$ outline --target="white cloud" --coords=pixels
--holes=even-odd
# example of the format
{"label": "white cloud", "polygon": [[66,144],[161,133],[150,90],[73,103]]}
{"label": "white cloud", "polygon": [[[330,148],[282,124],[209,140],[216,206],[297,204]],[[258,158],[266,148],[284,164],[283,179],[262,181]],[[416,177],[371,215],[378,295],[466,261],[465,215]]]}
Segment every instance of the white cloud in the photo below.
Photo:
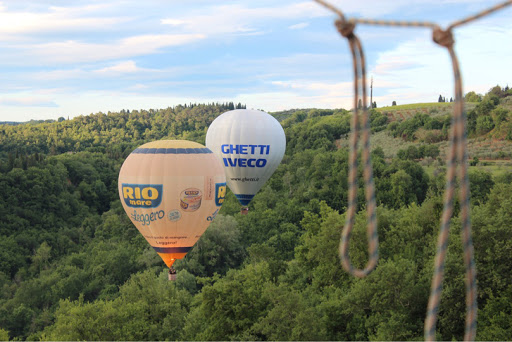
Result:
{"label": "white cloud", "polygon": [[[284,97],[279,101],[275,95],[269,95],[268,93],[239,95],[240,98],[247,98],[246,102],[252,102],[259,101],[272,111],[282,110],[292,108],[342,108],[349,109],[353,107],[353,82],[321,82],[313,80],[294,80],[290,81],[273,81],[272,84],[285,89],[285,91],[278,91],[274,93]],[[294,105],[289,105],[291,101]]]}
{"label": "white cloud", "polygon": [[309,23],[305,22],[300,22],[302,23],[295,24],[288,27],[288,28],[293,30],[306,28],[307,27],[309,26]]}
{"label": "white cloud", "polygon": [[463,79],[465,92],[473,90],[482,93],[486,93],[489,89],[497,84],[504,86],[512,80],[512,68],[510,68],[510,61],[512,54],[512,24],[508,17],[506,22],[501,22],[501,26],[486,28],[476,23],[456,31],[456,42],[455,49],[458,55]]}
{"label": "white cloud", "polygon": [[[414,12],[418,12],[421,15],[424,8],[432,9],[433,6],[437,6],[441,8],[450,4],[460,4],[463,6],[468,6],[474,4],[478,4],[482,5],[482,9],[486,7],[485,3],[480,0],[445,0],[440,4],[435,4],[430,0],[395,0],[391,1],[361,0],[357,1],[347,0],[326,0],[330,3],[343,12],[346,16],[350,17],[354,15],[358,17],[375,18],[381,18],[390,14],[402,14]],[[461,19],[456,17],[457,13],[454,13],[454,19]],[[418,20],[422,18],[420,17],[416,19]],[[324,11],[328,11],[326,8]]]}
{"label": "white cloud", "polygon": [[153,35],[142,35],[134,36],[122,39],[109,43],[90,43],[79,41],[71,40],[60,42],[43,43],[32,45],[23,45],[13,48],[13,53],[9,56],[0,56],[0,61],[9,64],[19,64],[30,65],[35,63],[40,64],[42,63],[51,65],[65,63],[70,64],[120,59],[137,56],[146,55],[157,53],[163,48],[181,45],[188,44],[204,39],[205,35],[197,34],[157,34]]}
{"label": "white cloud", "polygon": [[73,68],[71,69],[66,69],[46,71],[41,71],[33,73],[29,75],[25,75],[25,77],[33,81],[54,81],[68,79],[76,79],[74,80],[82,79],[86,79],[91,77],[91,73],[85,70],[78,68]]}
{"label": "white cloud", "polygon": [[69,81],[77,87],[84,89],[94,87],[95,80],[101,82],[105,80],[115,80],[120,81],[125,76],[132,78],[135,77],[142,79],[149,79],[154,83],[157,79],[164,78],[174,75],[181,70],[177,68],[171,68],[159,70],[157,69],[141,68],[133,61],[122,61],[102,67],[89,67],[81,68],[59,69],[47,71],[41,71],[33,73],[27,73],[23,75],[25,83],[28,81],[32,83],[39,82],[34,86],[43,86],[50,82],[65,81]]}
{"label": "white cloud", "polygon": [[177,26],[182,25],[187,23],[187,22],[183,20],[173,19],[161,19],[161,24],[166,25]]}
{"label": "white cloud", "polygon": [[162,23],[181,27],[188,32],[198,32],[212,36],[237,33],[255,33],[270,32],[267,26],[269,21],[275,21],[285,19],[289,19],[312,18],[326,15],[324,11],[316,4],[312,1],[303,2],[281,5],[280,4],[267,7],[258,7],[254,8],[238,4],[232,5],[220,5],[211,7],[206,10],[202,9],[195,11],[191,14],[183,16],[175,16],[162,19]]}
{"label": "white cloud", "polygon": [[89,31],[103,31],[108,28],[114,28],[129,19],[120,16],[112,17],[104,17],[93,14],[106,8],[106,5],[93,5],[95,6],[71,7],[67,8],[61,7],[51,7],[47,12],[9,11],[6,6],[0,6],[0,40],[20,38],[20,35],[48,33],[49,32],[67,32],[86,29]]}
{"label": "white cloud", "polygon": [[148,89],[150,87],[147,85],[138,83],[128,88],[129,90],[136,91]]}
{"label": "white cloud", "polygon": [[248,108],[263,109],[269,111],[277,111],[295,108],[343,108],[347,109],[352,107],[353,98],[347,97],[339,97],[322,95],[304,94],[300,94],[290,91],[285,91],[281,92],[265,92],[242,94],[238,95],[235,99],[236,102],[246,103]]}
{"label": "white cloud", "polygon": [[46,97],[21,94],[22,95],[6,96],[0,98],[0,106],[26,107],[58,107],[58,106],[53,99]]}
{"label": "white cloud", "polygon": [[313,92],[326,95],[324,96],[348,96],[352,91],[353,86],[351,82],[320,82],[312,80],[295,80],[291,81],[273,81],[272,84],[286,88],[297,89],[303,90],[309,92]]}
{"label": "white cloud", "polygon": [[[440,47],[426,37],[419,38],[399,43],[395,48],[379,53],[375,64],[369,69],[369,73],[375,75],[375,91],[381,96],[385,96],[384,100],[389,103],[393,100],[398,100],[402,103],[427,102],[434,102],[440,94],[447,97],[454,97],[454,79],[450,56],[445,48]],[[454,29],[455,47],[461,70],[464,92],[472,90],[483,93],[487,92],[491,87],[497,84],[504,86],[512,77],[512,70],[508,66],[508,59],[503,56],[512,56],[512,45],[504,42],[512,42],[512,24],[508,23],[503,26],[494,26],[490,22],[483,26],[476,23]]]}
{"label": "white cloud", "polygon": [[414,68],[420,66],[412,61],[407,60],[406,57],[396,56],[392,56],[387,60],[385,60],[385,57],[379,58],[378,63],[374,68],[372,74],[384,76],[382,75],[390,75],[397,71],[409,70]]}
{"label": "white cloud", "polygon": [[114,65],[100,69],[94,71],[100,73],[132,73],[142,71],[143,69],[137,67],[135,62],[133,61],[123,61],[125,62],[120,62]]}

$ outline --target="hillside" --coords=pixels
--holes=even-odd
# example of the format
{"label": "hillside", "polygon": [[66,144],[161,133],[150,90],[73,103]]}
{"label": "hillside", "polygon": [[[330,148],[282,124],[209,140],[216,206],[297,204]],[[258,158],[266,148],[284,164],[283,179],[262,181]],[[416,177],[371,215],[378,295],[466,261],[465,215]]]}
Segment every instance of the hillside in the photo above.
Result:
{"label": "hillside", "polygon": [[[443,161],[446,157],[448,129],[453,108],[453,103],[420,103],[376,108],[376,112],[386,117],[385,128],[381,127],[373,130],[372,141],[372,148],[381,147],[387,157],[395,157],[400,149],[406,149],[411,146],[418,147],[424,144],[436,145],[440,150],[440,156]],[[468,155],[470,160],[475,158],[488,164],[507,165],[512,166],[508,161],[512,159],[512,127],[509,123],[511,119],[510,114],[512,107],[512,95],[499,97],[491,92],[480,98],[480,102],[465,102],[465,108],[468,118]],[[348,146],[348,136],[338,142],[340,146]],[[375,117],[380,117],[376,113]]]}
{"label": "hillside", "polygon": [[0,125],[12,125],[23,124],[19,122],[8,121],[0,121]]}
{"label": "hillside", "polygon": [[[248,215],[241,215],[237,200],[229,190],[220,213],[186,258],[175,263],[178,273],[176,282],[168,282],[165,266],[124,213],[117,192],[117,178],[121,164],[132,150],[145,142],[167,138],[204,142],[208,124],[230,107],[219,104],[201,104],[163,109],[102,113],[56,122],[0,126],[0,327],[0,339],[46,340],[421,340],[443,201],[445,168],[442,153],[450,123],[447,119],[449,104],[437,106],[411,105],[403,119],[391,120],[391,112],[405,109],[383,108],[372,111],[372,154],[378,210],[380,260],[377,269],[366,279],[354,279],[341,269],[337,252],[347,204],[348,152],[343,143],[350,132],[350,111],[312,109],[275,113],[285,130],[287,141],[286,155],[278,169],[252,201]],[[511,226],[512,170],[506,164],[500,172],[483,171],[480,160],[471,167],[472,215],[479,293],[478,340],[512,340],[512,234]],[[456,211],[450,239],[443,294],[439,314],[438,339],[461,340],[464,332],[464,266]],[[471,125],[469,138],[509,143],[507,136],[501,136],[512,121],[509,96],[498,97],[497,103],[491,91],[467,110]],[[367,257],[364,192],[362,186],[358,192],[358,212],[349,255],[357,268],[364,265]]]}

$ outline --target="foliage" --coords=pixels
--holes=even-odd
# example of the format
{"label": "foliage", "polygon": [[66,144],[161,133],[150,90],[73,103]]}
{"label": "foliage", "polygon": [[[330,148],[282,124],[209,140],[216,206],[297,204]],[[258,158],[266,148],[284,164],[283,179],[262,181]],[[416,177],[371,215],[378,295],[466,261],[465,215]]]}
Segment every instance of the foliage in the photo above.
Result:
{"label": "foliage", "polygon": [[450,124],[450,120],[449,117],[433,118],[427,114],[421,113],[417,113],[412,119],[406,120],[388,127],[390,133],[395,137],[400,137],[405,140],[412,141],[417,138],[415,134],[418,129],[423,128],[427,130],[436,130],[440,129],[447,130]]}
{"label": "foliage", "polygon": [[466,94],[465,93],[464,100],[467,102],[479,102],[482,100],[482,96],[477,94],[473,91],[471,91]]}
{"label": "foliage", "polygon": [[[8,125],[0,125],[0,149],[5,155],[9,153],[17,155],[21,158],[30,156],[36,153],[51,154],[51,155],[84,151],[105,153],[108,157],[117,159],[126,157],[134,148],[145,141],[156,140],[164,138],[191,140],[204,143],[206,128],[216,117],[226,110],[235,109],[233,102],[224,104],[208,105],[203,104],[186,106],[179,105],[160,110],[123,110],[118,113],[99,113],[86,116],[80,116],[70,120],[37,124],[28,124],[12,126]],[[240,104],[236,106],[244,107]]]}
{"label": "foliage", "polygon": [[494,132],[494,136],[501,139],[509,137],[510,119],[511,115],[510,110],[505,107],[500,105],[501,102],[506,103],[509,93],[498,86],[496,86],[489,91],[477,105],[475,108],[468,113],[468,133],[472,136],[479,136]]}
{"label": "foliage", "polygon": [[434,158],[438,157],[440,153],[439,147],[435,145],[421,145],[417,148],[415,145],[411,145],[406,149],[397,151],[397,158],[405,160],[413,160],[425,158],[427,157]]}
{"label": "foliage", "polygon": [[430,103],[421,103],[407,104],[392,106],[381,107],[377,109],[379,112],[394,111],[404,110],[415,109],[419,109],[446,108],[450,108],[454,105],[450,103],[443,103],[434,102]]}
{"label": "foliage", "polygon": [[204,277],[212,277],[214,273],[225,274],[229,269],[238,267],[246,254],[242,247],[241,240],[242,236],[236,220],[231,216],[218,215],[215,220],[197,243],[191,252],[187,254],[187,258],[176,262],[176,270],[187,270],[194,275]]}
{"label": "foliage", "polygon": [[375,132],[380,131],[386,128],[388,121],[389,120],[387,116],[374,109],[373,109],[371,110],[370,111],[370,125],[371,129]]}
{"label": "foliage", "polygon": [[179,339],[185,316],[191,301],[191,296],[186,291],[177,289],[175,284],[167,281],[165,275],[156,278],[153,271],[145,271],[130,278],[119,290],[119,296],[112,300],[98,300],[86,303],[82,295],[77,301],[62,300],[55,314],[55,324],[45,329],[41,336],[43,340],[168,340],[174,340]]}
{"label": "foliage", "polygon": [[[381,108],[370,110],[370,125],[378,140],[371,154],[376,192],[380,260],[377,269],[365,279],[354,279],[341,268],[338,251],[347,204],[348,152],[344,142],[349,138],[351,114],[344,110],[295,110],[276,114],[286,131],[288,149],[280,166],[250,204],[248,215],[240,215],[236,197],[229,191],[219,215],[184,260],[176,262],[177,280],[169,283],[161,261],[125,215],[117,195],[117,179],[120,165],[133,148],[149,140],[182,138],[203,142],[208,124],[223,111],[243,105],[230,103],[223,105],[190,105],[158,110],[97,114],[68,120],[0,126],[0,339],[38,340],[421,340],[443,203],[444,170],[439,162],[428,174],[416,159],[441,157],[443,144],[428,144],[425,131],[444,137],[450,123],[445,113],[428,113],[428,107],[406,120],[389,122],[391,117]],[[512,234],[512,173],[493,174],[472,168],[469,174],[479,297],[478,340],[512,340]],[[464,269],[457,204],[449,243],[437,334],[441,340],[461,340],[464,332]],[[470,133],[476,136],[486,121],[495,125],[486,135],[500,134],[510,122],[506,93],[493,88],[468,114]],[[355,267],[363,268],[367,261],[366,208],[361,159],[358,155],[357,214],[348,252]],[[451,108],[451,103],[442,103],[429,109]]]}

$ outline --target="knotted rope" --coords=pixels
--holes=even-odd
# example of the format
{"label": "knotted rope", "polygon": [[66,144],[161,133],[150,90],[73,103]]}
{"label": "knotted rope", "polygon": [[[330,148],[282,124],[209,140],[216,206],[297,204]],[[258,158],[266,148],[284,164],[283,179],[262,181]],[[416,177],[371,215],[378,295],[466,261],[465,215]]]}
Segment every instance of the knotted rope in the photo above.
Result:
{"label": "knotted rope", "polygon": [[[455,99],[447,164],[446,186],[444,197],[444,205],[435,259],[435,267],[424,330],[425,341],[435,341],[436,324],[442,288],[450,222],[453,212],[453,200],[456,184],[455,178],[457,163],[459,164],[460,191],[459,195],[461,211],[463,245],[466,274],[466,323],[464,340],[474,340],[476,334],[477,306],[476,272],[474,258],[474,250],[471,235],[468,170],[467,161],[466,116],[464,112],[462,82],[458,60],[453,48],[454,42],[452,28],[475,20],[512,4],[512,0],[504,2],[470,17],[455,22],[443,31],[437,24],[428,22],[384,21],[380,20],[358,19],[345,20],[343,12],[323,0],[314,0],[337,14],[336,26],[341,35],[348,39],[352,54],[354,67],[354,112],[352,125],[353,133],[350,144],[348,184],[349,188],[347,216],[340,243],[340,254],[341,262],[345,270],[357,277],[363,277],[369,274],[376,266],[378,259],[378,243],[376,221],[375,191],[369,149],[369,120],[366,99],[365,61],[361,43],[353,31],[356,23],[376,25],[411,27],[425,27],[432,28],[434,42],[447,49],[451,58],[455,85]],[[354,269],[348,255],[348,246],[355,219],[357,187],[356,179],[357,171],[357,143],[359,132],[358,118],[359,114],[358,103],[360,91],[358,79],[362,81],[362,125],[364,174],[368,221],[367,232],[369,243],[369,261],[364,270]]]}
{"label": "knotted rope", "polygon": [[436,322],[442,289],[445,259],[447,250],[450,221],[453,211],[453,199],[456,185],[455,176],[458,161],[459,166],[460,192],[460,200],[464,254],[464,261],[466,269],[466,324],[464,340],[474,340],[476,333],[477,303],[476,274],[473,245],[471,235],[469,182],[467,172],[466,116],[463,107],[463,101],[462,82],[457,57],[453,49],[454,41],[451,29],[444,31],[437,27],[433,31],[433,40],[448,50],[452,61],[455,83],[455,99],[449,150],[447,161],[446,189],[444,196],[444,207],[438,239],[434,274],[432,279],[431,290],[424,330],[425,341],[435,341]]}
{"label": "knotted rope", "polygon": [[[367,108],[365,60],[363,50],[360,41],[354,33],[355,24],[345,22],[344,19],[338,19],[335,24],[340,34],[348,40],[353,59],[354,79],[354,109],[355,113],[352,119],[352,128],[353,132],[351,137],[349,151],[348,194],[348,206],[346,214],[346,220],[341,239],[339,250],[343,267],[348,272],[357,277],[364,277],[374,270],[378,261],[378,242],[376,212],[375,190],[373,178],[370,151],[370,127],[369,112]],[[367,217],[368,223],[367,228],[367,232],[369,247],[369,260],[365,268],[361,270],[354,268],[350,260],[348,247],[355,219],[357,204],[357,149],[359,134],[359,117],[361,111],[362,113],[362,138],[363,142],[362,159],[364,167],[364,174]],[[362,108],[357,108],[361,99]],[[361,85],[358,84],[361,79]]]}

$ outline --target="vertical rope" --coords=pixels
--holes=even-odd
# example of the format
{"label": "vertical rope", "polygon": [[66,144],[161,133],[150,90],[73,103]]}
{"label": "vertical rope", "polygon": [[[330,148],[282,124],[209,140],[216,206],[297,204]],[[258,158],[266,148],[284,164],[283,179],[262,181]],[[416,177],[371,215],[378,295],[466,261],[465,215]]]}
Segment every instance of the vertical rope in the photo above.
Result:
{"label": "vertical rope", "polygon": [[476,335],[477,309],[476,268],[474,258],[474,249],[472,239],[470,215],[470,193],[468,173],[468,165],[466,127],[467,118],[464,109],[462,83],[458,61],[452,45],[448,49],[451,57],[455,78],[455,95],[456,99],[454,111],[459,118],[458,136],[459,134],[457,154],[459,162],[459,169],[460,189],[459,198],[461,210],[462,232],[462,240],[464,252],[464,261],[466,272],[465,285],[466,283],[466,315],[465,340],[474,340]]}
{"label": "vertical rope", "polygon": [[443,31],[438,27],[433,30],[433,40],[438,44],[446,48],[450,55],[454,74],[455,94],[454,114],[452,118],[452,127],[450,135],[450,142],[447,169],[447,177],[444,201],[444,208],[438,240],[434,273],[432,281],[424,333],[427,341],[435,341],[435,335],[438,309],[441,295],[450,221],[453,211],[453,197],[455,190],[455,177],[457,161],[459,165],[460,191],[460,199],[464,256],[464,261],[466,269],[466,317],[465,340],[474,340],[476,333],[477,302],[476,297],[476,274],[473,247],[471,236],[469,189],[469,183],[467,173],[467,165],[466,116],[463,108],[462,89],[462,82],[458,60],[453,48],[454,40],[450,29]]}
{"label": "vertical rope", "polygon": [[[354,81],[354,113],[352,123],[352,134],[349,149],[348,197],[348,205],[345,224],[342,233],[339,250],[342,265],[345,270],[356,277],[364,277],[374,270],[378,261],[378,242],[376,212],[375,189],[374,185],[370,152],[370,131],[369,112],[367,107],[366,80],[365,60],[361,42],[353,32],[355,25],[350,23],[346,23],[343,19],[336,20],[336,26],[341,35],[348,39],[349,44],[353,59]],[[363,142],[362,159],[364,170],[365,191],[367,216],[368,223],[367,226],[368,248],[369,259],[365,269],[357,269],[352,265],[349,255],[349,243],[354,225],[357,206],[357,149],[359,134],[359,116],[362,111],[362,126],[361,133]],[[362,108],[359,108],[359,100],[361,99]],[[358,84],[361,79],[361,85]]]}

